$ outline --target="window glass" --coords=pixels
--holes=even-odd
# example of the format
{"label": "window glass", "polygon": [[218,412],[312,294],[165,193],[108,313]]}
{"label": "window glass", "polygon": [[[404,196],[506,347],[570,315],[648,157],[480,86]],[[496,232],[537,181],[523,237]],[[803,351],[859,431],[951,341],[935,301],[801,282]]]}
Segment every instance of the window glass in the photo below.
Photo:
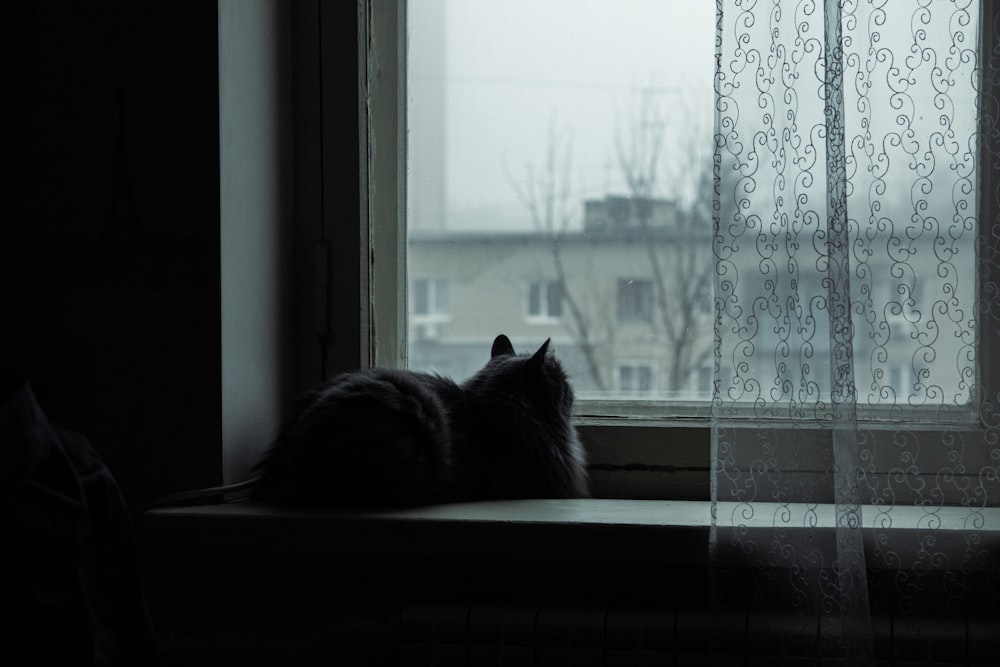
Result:
{"label": "window glass", "polygon": [[619,388],[622,392],[637,393],[649,393],[653,388],[653,369],[651,365],[647,363],[637,362],[630,362],[619,365],[618,373],[619,377]]}
{"label": "window glass", "polygon": [[557,319],[562,316],[562,302],[561,287],[557,281],[548,281],[546,286],[547,288],[547,296],[546,303],[547,315],[552,318]]}
{"label": "window glass", "polygon": [[434,314],[443,315],[448,315],[450,312],[449,297],[449,284],[446,279],[438,280],[433,283],[434,289]]}
{"label": "window glass", "polygon": [[645,279],[631,278],[629,279],[619,279],[618,284],[618,318],[620,322],[650,322],[652,317],[652,281]]}
{"label": "window glass", "polygon": [[544,320],[557,320],[562,316],[561,288],[557,280],[545,280],[529,282],[528,297],[528,318],[533,321]]}
{"label": "window glass", "polygon": [[[698,370],[710,353],[712,337],[711,289],[711,200],[715,7],[704,0],[509,0],[409,0],[407,75],[407,256],[409,287],[408,365],[417,370],[441,369],[446,359],[449,372],[458,381],[481,368],[496,334],[506,333],[519,351],[531,351],[549,337],[582,399],[621,397],[658,399],[652,368],[662,368],[672,397],[704,399]],[[685,349],[680,355],[661,343],[666,339]],[[650,360],[646,366],[621,362],[635,358]]]}
{"label": "window glass", "polygon": [[[496,334],[505,332],[520,351],[534,350],[547,337],[567,368],[580,398],[615,401],[641,383],[637,370],[621,360],[646,359],[658,376],[642,400],[686,402],[711,399],[714,328],[713,212],[721,221],[747,220],[730,268],[740,276],[734,343],[756,349],[753,372],[785,394],[827,401],[815,388],[830,386],[828,295],[822,238],[788,235],[822,222],[827,183],[804,167],[807,162],[822,165],[822,131],[758,104],[798,105],[802,119],[821,108],[821,98],[792,99],[742,86],[749,100],[725,112],[756,110],[741,136],[759,186],[746,193],[730,181],[746,175],[729,162],[720,168],[720,210],[713,210],[715,3],[697,0],[409,0],[407,7],[407,258],[410,293],[408,363],[414,369],[447,368],[458,381],[479,369]],[[887,156],[848,153],[852,234],[851,287],[858,401],[875,407],[911,396],[914,402],[966,405],[974,395],[976,281],[974,257],[976,188],[964,154],[976,147],[977,81],[964,57],[951,58],[944,74],[911,49],[910,22],[901,19],[875,31],[885,50],[848,63],[845,78],[866,82],[847,91],[848,137],[873,135]],[[756,160],[779,137],[810,159]],[[801,220],[786,212],[806,194],[821,215]],[[767,21],[739,28],[770,45]],[[901,98],[916,134],[898,128]],[[930,71],[919,86],[897,67]],[[892,9],[918,17],[920,3],[900,2]],[[953,120],[943,131],[937,107],[943,99]],[[879,85],[868,85],[864,67],[879,67]],[[722,389],[735,379],[730,365],[720,368]],[[868,21],[857,21],[848,30],[866,32]],[[794,356],[795,369],[771,352]],[[759,85],[795,84],[796,76]],[[788,172],[764,177],[782,164]],[[944,41],[932,52],[949,53]],[[737,356],[724,347],[721,359]]]}
{"label": "window glass", "polygon": [[437,317],[448,317],[450,313],[449,279],[433,279],[419,278],[412,281],[411,289],[414,321],[418,322],[422,319]]}
{"label": "window glass", "polygon": [[529,296],[528,313],[529,317],[538,317],[542,315],[541,296],[541,283],[537,282],[533,282],[529,284]]}
{"label": "window glass", "polygon": [[429,302],[430,302],[428,290],[429,287],[427,279],[415,279],[411,292],[413,297],[413,311],[415,315],[425,315],[429,314]]}

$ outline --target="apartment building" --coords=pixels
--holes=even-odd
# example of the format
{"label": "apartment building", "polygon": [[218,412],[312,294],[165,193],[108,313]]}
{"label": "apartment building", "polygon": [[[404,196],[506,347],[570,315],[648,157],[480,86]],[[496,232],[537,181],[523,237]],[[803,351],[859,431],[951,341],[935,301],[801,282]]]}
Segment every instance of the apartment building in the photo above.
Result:
{"label": "apartment building", "polygon": [[[493,336],[506,332],[519,350],[532,351],[548,337],[567,367],[579,396],[586,398],[637,398],[676,401],[705,401],[712,397],[714,374],[716,264],[711,218],[699,217],[670,200],[609,196],[584,202],[582,225],[565,233],[533,232],[413,230],[409,240],[409,366],[461,379],[474,373],[487,360]],[[936,315],[952,297],[964,304],[974,303],[972,294],[956,294],[952,279],[937,275],[932,235],[911,238],[906,262],[885,256],[861,257],[852,270],[852,299],[863,300],[864,308],[852,316],[858,402],[865,404],[926,402],[940,399],[951,405],[967,402],[971,385],[967,374],[969,346],[946,316]],[[820,248],[801,248],[789,257],[785,230],[771,238],[765,233],[744,240],[731,265],[739,277],[734,302],[741,304],[736,320],[725,310],[720,321],[726,345],[739,345],[747,363],[743,373],[769,385],[768,393],[823,400],[830,383],[831,346],[826,279]],[[731,386],[736,364],[725,363],[721,387]],[[879,231],[886,238],[870,246],[894,244],[892,233]],[[928,337],[934,337],[935,355],[927,358]],[[964,277],[957,284],[968,292],[974,282]],[[757,243],[775,249],[763,254]],[[773,263],[774,269],[762,269],[762,261]]]}
{"label": "apartment building", "polygon": [[578,395],[709,397],[712,377],[712,224],[697,226],[673,201],[610,196],[585,202],[582,226],[563,232],[474,232],[412,231],[409,240],[409,366],[461,379],[476,371],[487,360],[493,336],[505,332],[519,350],[531,351],[548,338],[571,374]]}

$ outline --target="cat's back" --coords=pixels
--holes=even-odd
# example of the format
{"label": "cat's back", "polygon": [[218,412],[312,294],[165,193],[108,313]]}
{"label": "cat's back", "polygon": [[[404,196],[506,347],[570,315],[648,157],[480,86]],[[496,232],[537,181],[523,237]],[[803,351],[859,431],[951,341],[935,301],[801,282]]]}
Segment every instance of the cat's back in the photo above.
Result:
{"label": "cat's back", "polygon": [[283,426],[270,452],[260,464],[261,477],[253,497],[293,505],[319,507],[397,504],[436,500],[446,492],[451,472],[451,438],[446,407],[459,390],[455,383],[440,377],[397,369],[374,368],[338,375],[302,400]]}

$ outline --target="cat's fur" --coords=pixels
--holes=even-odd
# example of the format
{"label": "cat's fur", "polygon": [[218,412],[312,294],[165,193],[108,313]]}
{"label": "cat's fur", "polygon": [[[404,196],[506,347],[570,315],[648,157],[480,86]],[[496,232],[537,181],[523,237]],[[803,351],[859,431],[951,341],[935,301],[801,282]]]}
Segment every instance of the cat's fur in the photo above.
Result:
{"label": "cat's fur", "polygon": [[531,356],[517,356],[508,338],[502,334],[494,341],[489,362],[461,386],[448,378],[416,372],[377,368],[341,374],[304,399],[281,430],[271,450],[258,465],[261,475],[252,497],[293,506],[326,507],[369,505],[403,505],[480,499],[588,497],[589,493],[584,454],[571,420],[574,393],[560,364],[548,351],[548,340]]}

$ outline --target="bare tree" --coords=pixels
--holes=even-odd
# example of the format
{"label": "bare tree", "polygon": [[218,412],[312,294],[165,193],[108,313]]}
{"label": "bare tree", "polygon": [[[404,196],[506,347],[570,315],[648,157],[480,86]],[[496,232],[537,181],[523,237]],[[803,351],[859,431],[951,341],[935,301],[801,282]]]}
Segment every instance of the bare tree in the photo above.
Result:
{"label": "bare tree", "polygon": [[[711,164],[703,161],[695,144],[697,133],[685,132],[679,154],[670,155],[676,178],[694,178],[692,200],[670,224],[670,229],[654,228],[652,219],[667,122],[647,91],[643,91],[637,116],[631,121],[627,137],[616,134],[615,149],[617,161],[634,204],[634,211],[640,227],[651,271],[658,322],[653,322],[655,333],[661,332],[670,347],[670,365],[667,388],[674,393],[681,390],[688,378],[711,357],[713,348],[700,329],[713,280],[710,239],[713,186]],[[689,119],[694,116],[688,111],[681,116]]]}
{"label": "bare tree", "polygon": [[[700,138],[694,133],[686,133],[687,142],[677,154],[663,156],[667,124],[648,93],[643,95],[637,115],[630,120],[628,134],[617,133],[614,144],[615,156],[630,198],[649,266],[653,290],[655,315],[651,322],[654,335],[666,343],[668,366],[667,388],[672,392],[680,391],[691,376],[712,356],[712,339],[705,336],[704,324],[711,310],[710,296],[713,276],[711,245],[713,181],[710,162],[705,162],[695,142]],[[557,132],[553,123],[542,169],[530,162],[525,165],[523,180],[516,179],[507,168],[507,177],[518,198],[530,213],[532,223],[547,243],[557,281],[570,317],[564,320],[568,331],[578,344],[596,388],[603,392],[610,387],[601,353],[610,354],[615,334],[614,318],[580,299],[590,286],[569,277],[562,251],[562,242],[572,223],[571,180],[572,142]],[[659,169],[666,163],[675,181],[688,179],[689,199],[671,220],[654,220],[656,197],[663,186]]]}
{"label": "bare tree", "polygon": [[569,138],[560,140],[554,121],[550,126],[549,138],[544,165],[540,171],[530,162],[525,165],[525,179],[523,184],[505,167],[507,177],[519,200],[529,211],[533,225],[544,238],[551,256],[556,277],[562,299],[571,316],[566,322],[567,331],[577,341],[592,380],[600,392],[608,389],[598,354],[599,338],[596,331],[600,319],[583,307],[577,297],[579,286],[570,283],[562,253],[562,241],[572,222],[571,187],[572,142]]}

